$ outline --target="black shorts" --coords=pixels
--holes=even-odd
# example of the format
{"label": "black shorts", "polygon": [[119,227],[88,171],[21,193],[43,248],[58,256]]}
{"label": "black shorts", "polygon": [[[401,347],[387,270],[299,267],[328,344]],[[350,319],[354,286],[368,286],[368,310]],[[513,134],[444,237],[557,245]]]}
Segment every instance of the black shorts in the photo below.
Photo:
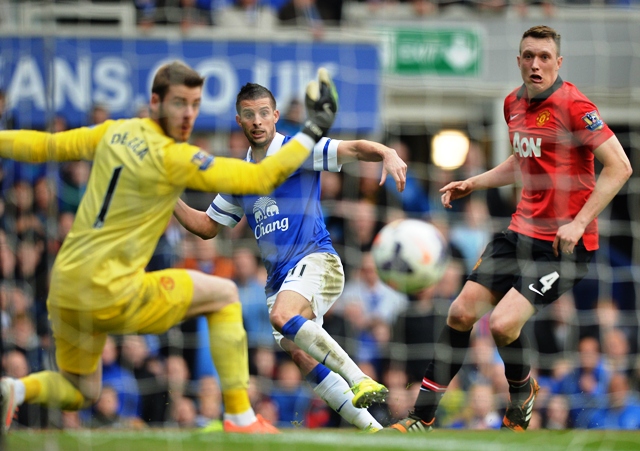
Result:
{"label": "black shorts", "polygon": [[503,296],[513,287],[538,309],[549,304],[576,285],[588,273],[588,265],[596,251],[587,251],[581,240],[575,247],[573,254],[559,253],[558,257],[554,256],[552,246],[553,242],[532,238],[512,231],[506,230],[495,235],[484,251],[468,278]]}

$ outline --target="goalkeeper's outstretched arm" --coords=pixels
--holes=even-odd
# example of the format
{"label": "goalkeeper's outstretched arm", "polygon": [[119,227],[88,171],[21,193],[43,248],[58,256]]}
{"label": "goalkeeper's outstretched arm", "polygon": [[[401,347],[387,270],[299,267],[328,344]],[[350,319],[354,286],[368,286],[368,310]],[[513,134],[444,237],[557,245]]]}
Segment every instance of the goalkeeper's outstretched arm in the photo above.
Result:
{"label": "goalkeeper's outstretched arm", "polygon": [[25,130],[0,131],[0,157],[26,162],[37,163],[54,161],[92,160],[99,142],[109,127],[113,125],[114,121],[107,121],[102,124],[91,128],[84,127],[53,134],[39,131]]}

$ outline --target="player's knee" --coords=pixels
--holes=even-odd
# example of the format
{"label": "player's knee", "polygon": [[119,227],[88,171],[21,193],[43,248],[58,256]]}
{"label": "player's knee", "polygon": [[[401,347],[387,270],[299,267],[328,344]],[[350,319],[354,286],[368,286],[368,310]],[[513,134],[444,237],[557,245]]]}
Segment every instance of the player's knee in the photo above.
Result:
{"label": "player's knee", "polygon": [[454,302],[450,307],[447,319],[447,324],[451,327],[457,330],[464,331],[471,329],[475,323],[477,319],[476,318],[475,312],[469,310],[458,303]]}
{"label": "player's knee", "polygon": [[490,330],[495,342],[498,347],[506,346],[512,342],[518,337],[519,331],[517,327],[509,321],[501,318],[494,318],[492,317],[490,321]]}
{"label": "player's knee", "polygon": [[100,397],[102,390],[102,385],[97,386],[94,384],[90,385],[80,387],[80,392],[84,398],[84,406],[85,408],[93,405],[97,403]]}
{"label": "player's knee", "polygon": [[275,329],[281,332],[283,327],[287,322],[287,321],[291,319],[291,314],[285,311],[278,309],[274,308],[270,313],[269,317],[271,323]]}
{"label": "player's knee", "polygon": [[209,275],[196,271],[189,271],[194,283],[194,290],[190,306],[186,316],[189,317],[215,312],[220,310],[228,305],[240,302],[238,288],[235,282],[229,279]]}
{"label": "player's knee", "polygon": [[238,289],[234,282],[230,281],[226,281],[223,283],[216,283],[207,294],[203,294],[199,296],[194,297],[185,317],[190,317],[198,315],[206,315],[218,312],[233,304],[240,304]]}
{"label": "player's knee", "polygon": [[240,302],[238,288],[236,284],[231,280],[226,279],[221,283],[219,284],[218,293],[219,297],[225,305],[234,304],[232,303]]}

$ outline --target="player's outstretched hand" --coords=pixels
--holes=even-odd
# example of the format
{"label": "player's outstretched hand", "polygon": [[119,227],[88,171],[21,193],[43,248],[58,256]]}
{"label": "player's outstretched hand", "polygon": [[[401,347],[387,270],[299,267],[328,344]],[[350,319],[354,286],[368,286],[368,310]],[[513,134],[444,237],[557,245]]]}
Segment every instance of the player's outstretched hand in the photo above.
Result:
{"label": "player's outstretched hand", "polygon": [[324,136],[333,124],[338,108],[338,95],[334,84],[326,68],[322,67],[318,69],[318,81],[314,80],[309,82],[306,89],[305,100],[305,104],[307,112],[307,119],[302,130],[306,134],[318,141]]}
{"label": "player's outstretched hand", "polygon": [[439,192],[443,193],[441,196],[441,201],[442,205],[446,208],[452,208],[450,203],[451,201],[459,199],[468,195],[475,190],[472,185],[468,180],[463,181],[457,181],[451,182],[440,189]]}

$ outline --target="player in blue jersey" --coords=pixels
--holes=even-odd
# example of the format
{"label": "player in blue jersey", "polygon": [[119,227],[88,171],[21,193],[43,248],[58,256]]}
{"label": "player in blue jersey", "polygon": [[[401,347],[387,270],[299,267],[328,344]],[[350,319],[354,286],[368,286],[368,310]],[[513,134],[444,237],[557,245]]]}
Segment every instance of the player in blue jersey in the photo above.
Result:
{"label": "player in blue jersey", "polygon": [[[366,140],[344,141],[323,138],[315,146],[309,159],[278,188],[267,196],[239,196],[220,194],[215,198],[206,212],[198,211],[179,201],[174,213],[184,227],[204,239],[216,237],[221,225],[234,227],[245,214],[257,241],[268,275],[265,292],[276,341],[289,354],[320,397],[345,419],[361,429],[380,429],[380,425],[364,407],[383,401],[388,391],[385,387],[364,374],[337,342],[322,328],[323,316],[342,293],[344,282],[342,263],[333,246],[323,218],[320,201],[320,171],[340,171],[342,163],[358,161],[383,161],[382,186],[388,174],[395,180],[398,191],[404,191],[407,166],[394,149]],[[241,88],[236,101],[236,120],[251,144],[245,160],[257,163],[277,152],[291,138],[275,132],[279,114],[274,96],[268,89],[258,84],[249,83]]]}

